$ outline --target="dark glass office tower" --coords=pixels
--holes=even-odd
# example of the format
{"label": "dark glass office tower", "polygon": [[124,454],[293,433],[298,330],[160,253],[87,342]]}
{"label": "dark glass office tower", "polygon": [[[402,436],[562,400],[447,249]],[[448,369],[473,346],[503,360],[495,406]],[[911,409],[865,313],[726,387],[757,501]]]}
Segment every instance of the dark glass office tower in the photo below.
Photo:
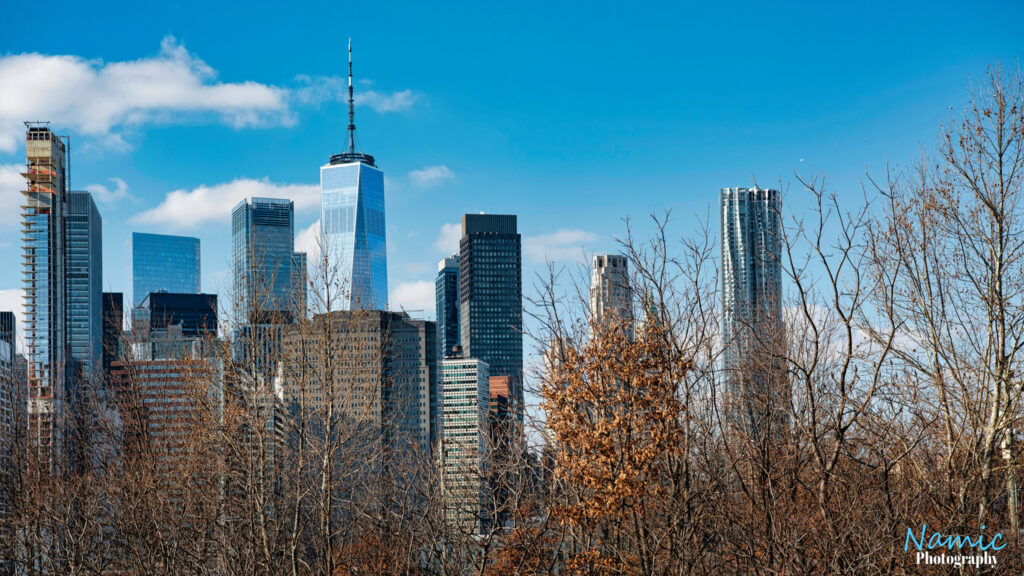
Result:
{"label": "dark glass office tower", "polygon": [[201,292],[201,275],[200,242],[198,238],[144,233],[132,233],[133,308],[141,304],[147,295],[153,292],[184,293],[195,294]]}
{"label": "dark glass office tower", "polygon": [[463,235],[460,242],[459,265],[460,338],[464,357],[483,360],[490,366],[490,376],[510,376],[509,390],[512,409],[522,423],[523,392],[522,387],[523,365],[521,243],[515,215],[466,214],[462,220]]}
{"label": "dark glass office tower", "polygon": [[60,444],[60,435],[54,424],[62,419],[67,391],[67,367],[65,313],[65,216],[67,205],[66,143],[50,130],[47,122],[26,122],[26,165],[23,210],[23,283],[25,294],[25,347],[28,393],[27,412],[30,438],[44,462],[53,462],[54,449]]}
{"label": "dark glass office tower", "polygon": [[436,302],[436,312],[438,333],[439,357],[443,358],[451,354],[454,346],[460,345],[458,292],[459,288],[459,255],[457,253],[439,262],[438,273],[435,284]]}
{"label": "dark glass office tower", "polygon": [[16,349],[16,320],[13,311],[0,311],[0,341],[7,342],[11,347],[12,351]]}
{"label": "dark glass office tower", "polygon": [[72,191],[68,195],[65,225],[66,242],[67,338],[74,374],[86,382],[91,381],[95,371],[101,366],[102,358],[102,220],[90,192]]}
{"label": "dark glass office tower", "polygon": [[133,330],[137,331],[140,338],[150,337],[171,332],[171,328],[180,329],[180,337],[191,338],[217,335],[217,294],[183,294],[156,292],[149,294],[142,304],[135,310],[133,318]]}
{"label": "dark glass office tower", "polygon": [[782,340],[781,301],[781,200],[778,190],[751,188],[723,188],[720,196],[722,236],[721,261],[723,314],[722,319],[722,334],[724,346],[723,367],[727,381],[727,399],[732,417],[753,431],[763,430],[766,415],[782,410],[780,394],[786,389],[784,371],[776,359],[781,356],[774,349]]}
{"label": "dark glass office tower", "polygon": [[123,294],[119,292],[115,293],[104,292],[102,296],[103,310],[103,321],[102,344],[103,348],[102,359],[103,372],[105,380],[109,381],[112,363],[118,360],[121,355],[121,345],[123,330],[123,317],[124,312],[123,303]]}

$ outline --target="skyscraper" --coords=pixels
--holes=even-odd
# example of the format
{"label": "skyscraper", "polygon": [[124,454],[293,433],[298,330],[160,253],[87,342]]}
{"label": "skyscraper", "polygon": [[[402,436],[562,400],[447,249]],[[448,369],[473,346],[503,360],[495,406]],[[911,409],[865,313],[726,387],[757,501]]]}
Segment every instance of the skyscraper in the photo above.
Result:
{"label": "skyscraper", "polygon": [[465,214],[462,220],[463,235],[460,242],[459,266],[460,338],[464,356],[479,359],[488,364],[491,376],[511,376],[509,395],[513,410],[521,425],[523,402],[522,378],[523,366],[521,239],[517,232],[516,215]]}
{"label": "skyscraper", "polygon": [[384,180],[383,173],[376,167],[374,156],[356,151],[351,50],[351,41],[349,47],[349,102],[348,151],[331,155],[329,163],[320,168],[321,194],[321,231],[329,260],[338,266],[339,276],[345,284],[343,289],[349,293],[339,308],[351,309],[384,310],[388,296]]}
{"label": "skyscraper", "polygon": [[30,440],[35,443],[44,462],[51,463],[60,438],[57,425],[63,413],[66,394],[67,370],[65,312],[65,245],[64,222],[67,203],[66,143],[51,131],[47,123],[26,123],[26,186],[23,210],[23,273],[25,296],[25,352],[27,357],[28,417]]}
{"label": "skyscraper", "polygon": [[253,324],[268,323],[273,316],[285,316],[284,322],[290,322],[295,314],[295,285],[296,277],[293,272],[294,252],[294,204],[291,200],[274,198],[253,198],[243,200],[236,205],[232,213],[233,267],[235,287],[234,295],[238,300],[238,311],[242,322]]}
{"label": "skyscraper", "polygon": [[198,238],[144,233],[132,233],[132,256],[133,284],[132,308],[137,307],[151,292],[186,293],[199,293],[201,289],[201,275],[200,242]]}
{"label": "skyscraper", "polygon": [[378,311],[334,311],[328,314],[314,314],[309,327],[285,326],[283,332],[281,381],[286,404],[292,408],[303,406],[309,410],[315,410],[331,401],[346,423],[352,425],[372,443],[382,443],[390,448],[411,447],[426,451],[431,441],[431,393],[437,387],[436,326],[433,322],[412,319],[406,313]]}
{"label": "skyscraper", "polygon": [[126,347],[122,358],[112,362],[110,385],[117,393],[115,397],[121,420],[123,449],[126,455],[142,452],[158,454],[154,466],[158,481],[166,481],[178,474],[193,456],[186,448],[207,406],[223,406],[225,370],[215,341],[210,337],[217,334],[216,295],[170,294],[158,292],[148,294],[147,304],[154,300],[163,314],[154,314],[153,318],[163,318],[160,324],[134,323],[131,347]]}
{"label": "skyscraper", "polygon": [[439,357],[443,357],[451,353],[454,346],[460,345],[459,320],[459,301],[458,297],[459,281],[459,255],[457,253],[439,262],[435,285],[437,325],[438,329]]}
{"label": "skyscraper", "polygon": [[778,411],[778,396],[785,388],[783,369],[778,365],[775,347],[781,339],[781,200],[778,190],[753,188],[725,188],[721,190],[722,259],[722,336],[725,347],[723,365],[727,382],[730,410],[738,422],[744,422],[748,429],[760,430],[767,412]]}
{"label": "skyscraper", "polygon": [[91,381],[96,370],[101,366],[103,326],[102,309],[102,219],[90,192],[72,191],[68,194],[65,228],[67,316],[67,338],[74,374],[85,382]]}
{"label": "skyscraper", "polygon": [[102,355],[102,362],[104,378],[108,380],[111,374],[112,363],[121,357],[121,346],[124,327],[124,321],[123,294],[119,292],[115,293],[105,292],[102,295],[103,310]]}
{"label": "skyscraper", "polygon": [[596,326],[607,321],[628,323],[630,334],[633,316],[632,311],[632,295],[628,270],[628,261],[626,257],[619,255],[604,255],[594,255],[593,260],[592,282],[590,290],[590,308],[592,320]]}
{"label": "skyscraper", "polygon": [[487,461],[489,449],[488,434],[489,368],[486,362],[477,359],[449,356],[442,361],[443,423],[441,462],[442,486],[445,502],[446,516],[449,522],[478,533],[486,528],[489,490]]}

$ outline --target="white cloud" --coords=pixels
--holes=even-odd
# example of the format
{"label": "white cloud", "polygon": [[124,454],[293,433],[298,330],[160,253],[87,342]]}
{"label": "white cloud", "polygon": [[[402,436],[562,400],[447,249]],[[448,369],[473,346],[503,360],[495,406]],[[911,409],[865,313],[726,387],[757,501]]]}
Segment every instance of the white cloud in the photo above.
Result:
{"label": "white cloud", "polygon": [[[293,92],[295,100],[299,103],[306,105],[317,106],[325,102],[336,101],[347,102],[347,78],[338,76],[318,76],[298,75],[295,80],[299,85]],[[375,90],[365,90],[355,89],[354,96],[356,106],[367,106],[379,113],[385,113],[403,111],[412,107],[419,98],[419,95],[408,89],[389,93]],[[363,84],[373,84],[369,80]]]}
{"label": "white cloud", "polygon": [[315,269],[315,263],[320,259],[320,248],[321,244],[320,237],[320,231],[321,221],[318,219],[308,227],[298,232],[295,238],[294,248],[296,252],[305,252],[307,255],[307,269]]}
{"label": "white cloud", "polygon": [[108,203],[129,198],[128,187],[126,183],[120,178],[115,177],[110,179],[114,187],[110,187],[99,184],[86,185],[85,189],[91,193],[96,200],[102,203]]}
{"label": "white cloud", "polygon": [[16,228],[20,219],[23,196],[20,191],[24,189],[24,180],[20,174],[24,169],[23,165],[9,164],[0,166],[0,232]]}
{"label": "white cloud", "polygon": [[439,235],[434,244],[435,248],[441,253],[447,256],[459,250],[459,244],[462,234],[460,223],[446,223],[441,226]]}
{"label": "white cloud", "polygon": [[215,221],[229,222],[232,208],[244,198],[254,197],[286,198],[294,201],[296,211],[308,211],[320,206],[320,190],[318,185],[292,184],[276,184],[266,179],[258,180],[246,178],[241,178],[230,182],[211,186],[202,185],[191,190],[180,189],[168,193],[161,204],[132,218],[132,222],[161,225],[169,229],[194,229],[207,222]]}
{"label": "white cloud", "polygon": [[560,229],[553,233],[544,235],[523,238],[523,251],[527,258],[536,262],[543,262],[547,260],[574,259],[584,258],[584,245],[594,241],[598,238],[594,233],[578,229]]}
{"label": "white cloud", "polygon": [[[402,310],[416,311],[423,310],[422,315],[429,316],[433,315],[435,310],[435,286],[433,282],[427,281],[417,281],[401,283],[392,290],[390,296],[390,308],[397,311]],[[421,316],[418,311],[414,316]]]}
{"label": "white cloud", "polygon": [[416,186],[423,187],[429,187],[454,178],[456,174],[446,166],[441,165],[430,166],[411,171],[408,176]]}
{"label": "white cloud", "polygon": [[363,104],[367,105],[377,112],[382,113],[401,111],[408,109],[417,101],[418,95],[407,89],[401,91],[389,93],[375,91],[373,90],[365,91],[355,97],[357,104]]}
{"label": "white cloud", "polygon": [[19,351],[24,350],[24,335],[25,331],[24,324],[24,294],[22,289],[7,289],[5,290],[0,290],[0,311],[13,311],[16,319],[16,333],[17,341],[16,346]]}
{"label": "white cloud", "polygon": [[185,117],[192,118],[212,115],[222,122],[236,128],[270,125],[289,125],[295,122],[288,105],[289,90],[252,81],[229,83],[215,81],[216,72],[202,60],[190,53],[171,35],[162,40],[160,51],[156,56],[129,61],[107,63],[71,55],[16,54],[0,57],[0,151],[13,152],[24,129],[21,121],[28,119],[44,119],[52,121],[59,130],[68,130],[116,143],[124,143],[117,129],[153,122],[168,122]]}

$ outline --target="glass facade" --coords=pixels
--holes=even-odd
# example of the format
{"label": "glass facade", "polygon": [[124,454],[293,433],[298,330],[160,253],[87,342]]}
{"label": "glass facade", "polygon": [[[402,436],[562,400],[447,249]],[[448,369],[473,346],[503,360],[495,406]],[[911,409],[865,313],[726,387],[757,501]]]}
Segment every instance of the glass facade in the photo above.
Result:
{"label": "glass facade", "polygon": [[65,315],[64,221],[67,202],[66,185],[66,144],[43,123],[29,123],[26,135],[26,186],[23,205],[23,284],[25,292],[25,354],[27,361],[28,403],[27,408],[29,433],[44,460],[52,462],[52,449],[60,444],[57,430],[53,425],[61,416],[66,395],[67,371]]}
{"label": "glass facade", "polygon": [[102,221],[95,203],[90,193],[74,191],[68,193],[67,211],[65,220],[66,282],[67,313],[66,320],[67,339],[74,373],[87,381],[91,380],[95,371],[100,367],[102,359]]}
{"label": "glass facade", "polygon": [[341,307],[345,309],[385,310],[388,298],[384,180],[381,170],[361,161],[322,165],[320,174],[322,195],[321,230],[330,262],[337,264],[348,297]]}
{"label": "glass facade", "polygon": [[439,262],[439,269],[435,284],[436,304],[436,313],[438,333],[439,356],[443,357],[451,354],[453,347],[460,344],[459,321],[459,302],[458,298],[459,280],[459,257],[457,253]]}
{"label": "glass facade", "polygon": [[194,294],[201,292],[200,253],[200,242],[198,238],[144,233],[132,233],[133,308],[141,304],[147,295],[153,292],[184,293]]}
{"label": "glass facade", "polygon": [[265,198],[254,198],[241,201],[232,211],[233,262],[235,287],[234,296],[238,299],[240,318],[247,323],[265,323],[268,316],[286,312],[289,320],[295,315],[295,277],[293,273],[294,251],[294,203],[288,199]]}
{"label": "glass facade", "polygon": [[190,338],[217,335],[218,319],[217,294],[184,294],[157,292],[148,295],[141,305],[133,311],[133,329],[139,332],[138,337],[151,337],[179,331],[182,337]]}
{"label": "glass facade", "polygon": [[511,376],[510,400],[521,424],[523,416],[523,398],[522,381],[523,365],[521,236],[516,232],[516,215],[480,215],[468,214],[463,217],[463,234],[460,244],[459,266],[460,336],[463,354],[468,357],[481,359],[489,365],[491,376]]}

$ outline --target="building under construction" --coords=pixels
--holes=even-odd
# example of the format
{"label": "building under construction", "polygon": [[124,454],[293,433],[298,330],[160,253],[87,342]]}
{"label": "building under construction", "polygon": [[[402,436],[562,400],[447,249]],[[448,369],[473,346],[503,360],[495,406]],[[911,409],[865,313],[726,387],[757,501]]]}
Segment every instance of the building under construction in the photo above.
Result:
{"label": "building under construction", "polygon": [[42,463],[52,466],[55,448],[59,443],[59,424],[67,396],[67,350],[65,334],[65,291],[64,224],[67,199],[67,139],[54,134],[47,123],[26,121],[26,171],[22,174],[26,181],[23,209],[23,267],[25,310],[25,354],[27,358],[27,409],[30,438],[37,445]]}

